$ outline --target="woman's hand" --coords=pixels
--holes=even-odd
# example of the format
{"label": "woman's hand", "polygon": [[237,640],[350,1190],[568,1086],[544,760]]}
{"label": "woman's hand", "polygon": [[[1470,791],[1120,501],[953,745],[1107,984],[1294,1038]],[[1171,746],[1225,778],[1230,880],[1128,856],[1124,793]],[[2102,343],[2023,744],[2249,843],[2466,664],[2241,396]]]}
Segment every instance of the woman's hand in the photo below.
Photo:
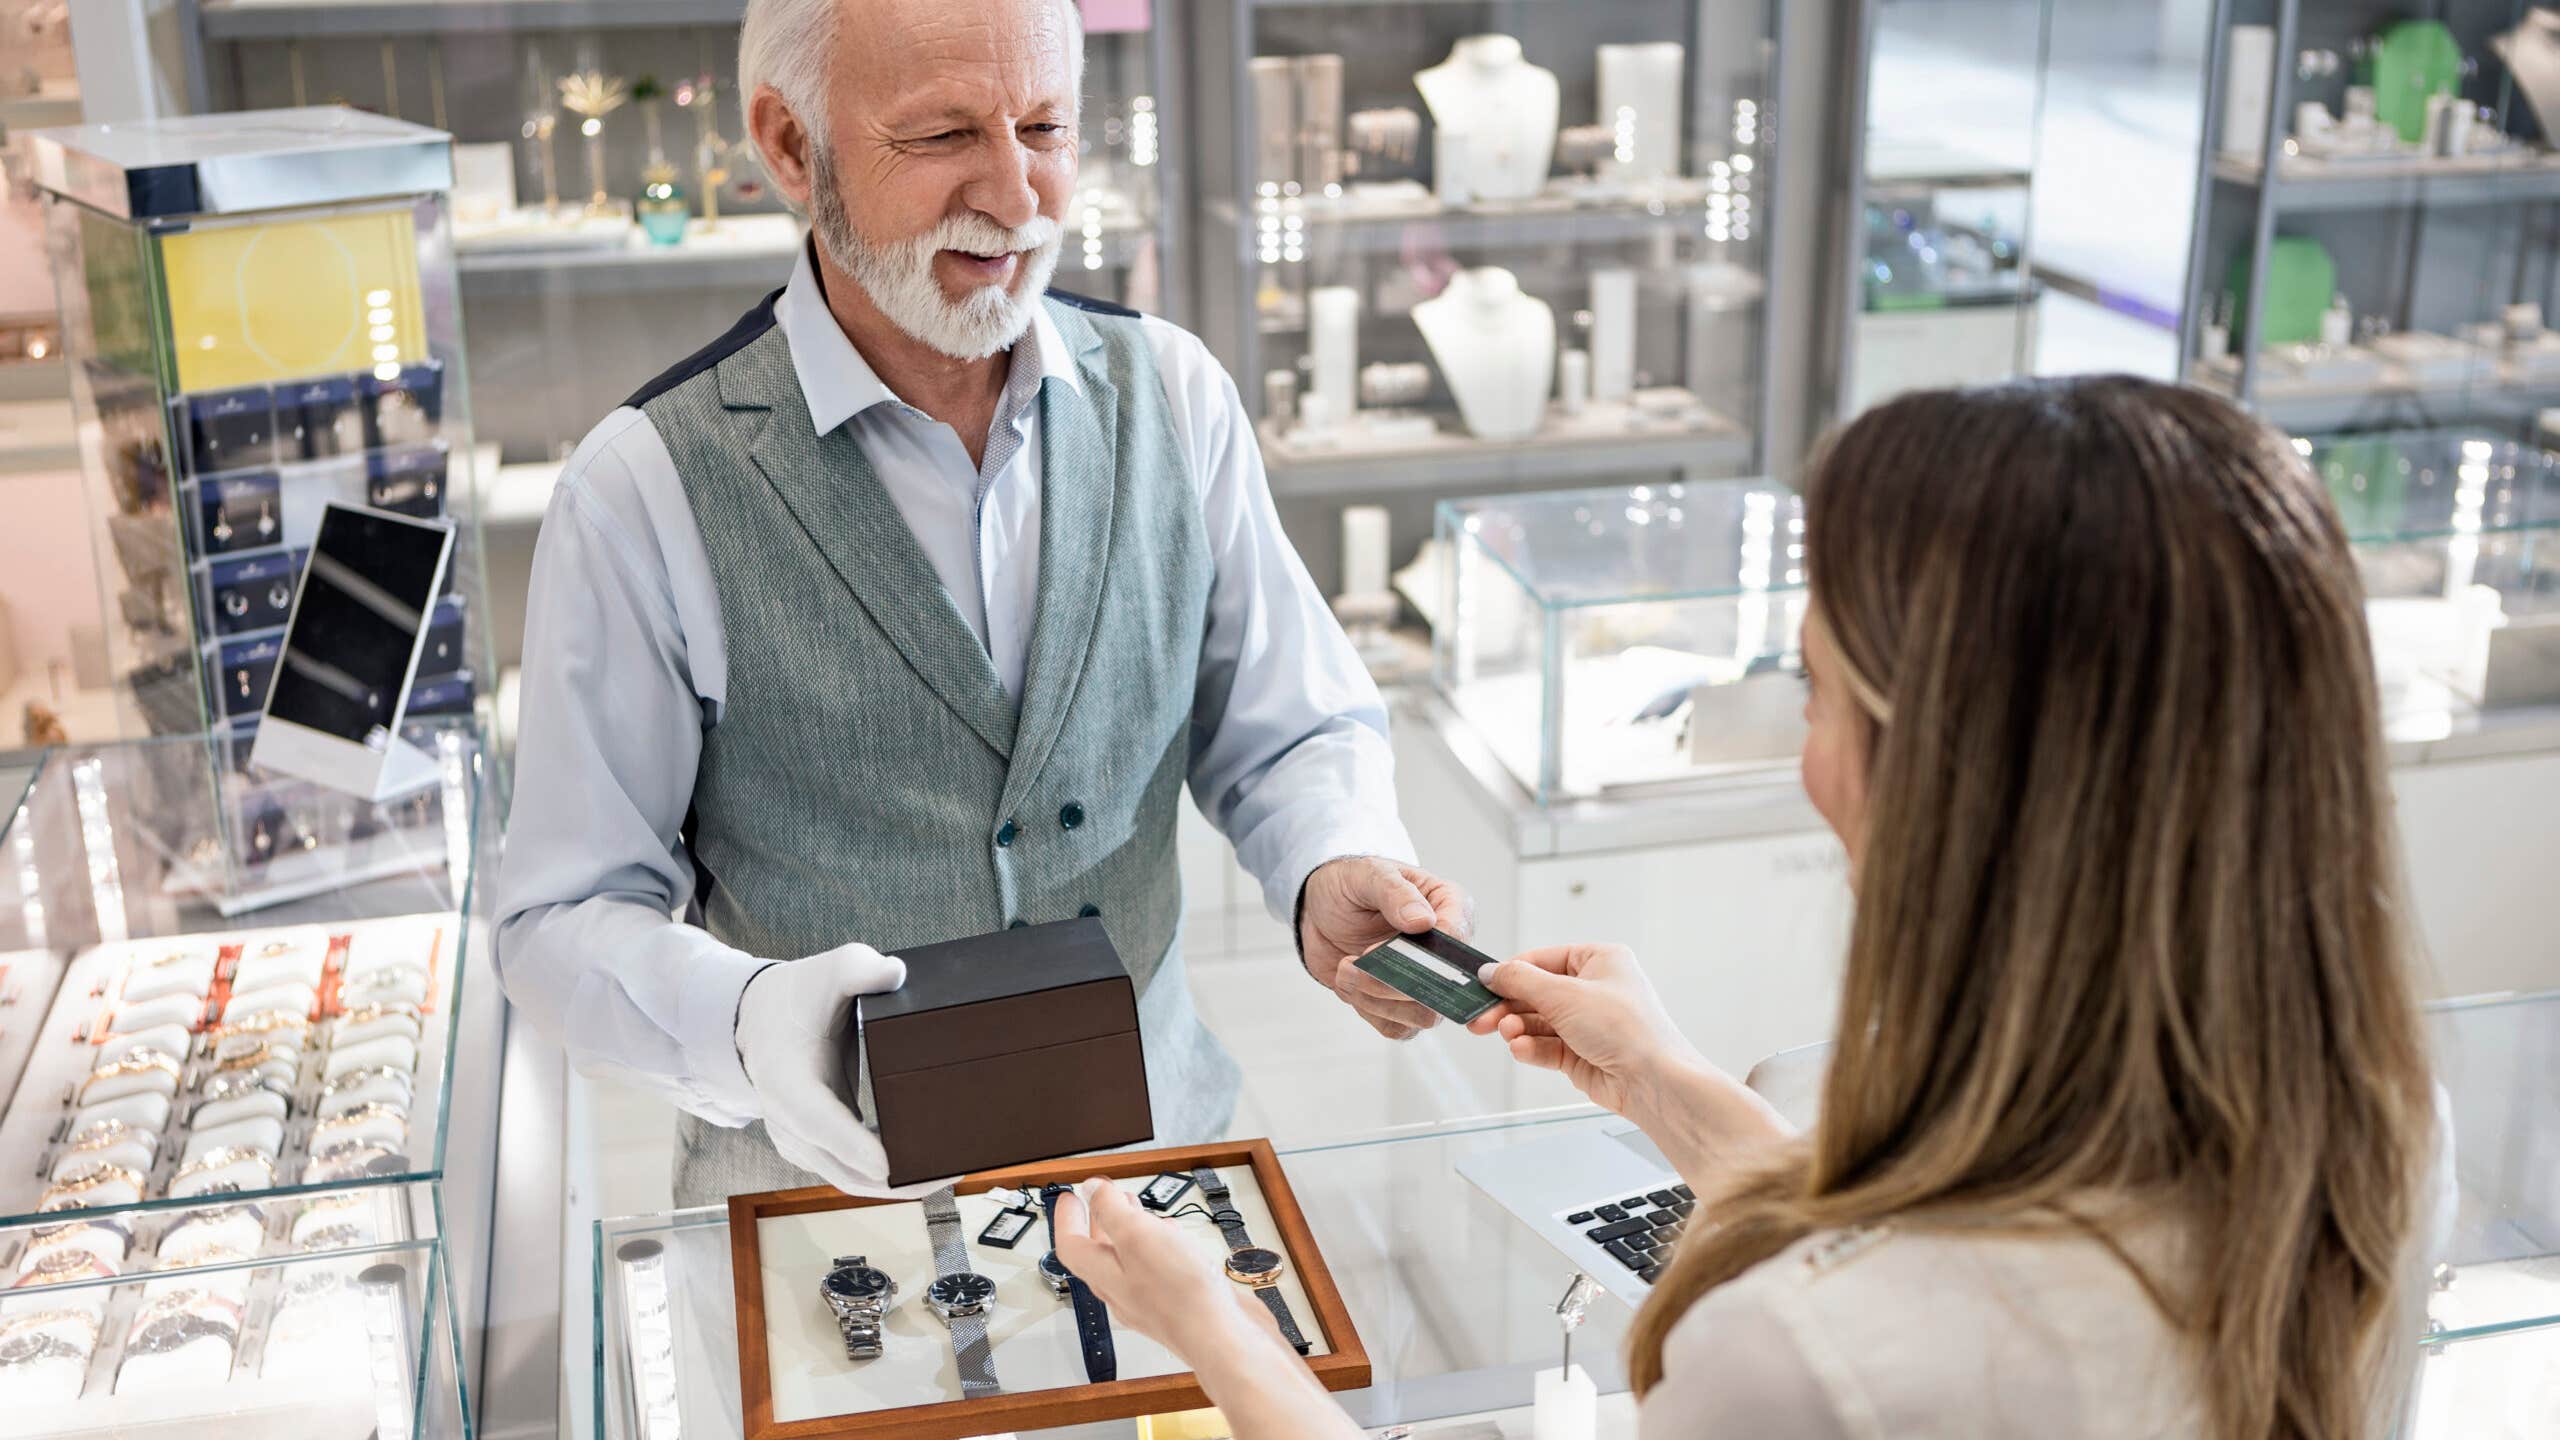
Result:
{"label": "woman's hand", "polygon": [[1109,1309],[1116,1324],[1135,1329],[1166,1346],[1195,1370],[1203,1369],[1209,1347],[1250,1341],[1227,1322],[1262,1331],[1294,1361],[1267,1312],[1195,1247],[1186,1244],[1174,1224],[1145,1210],[1115,1184],[1098,1178],[1059,1198],[1055,1212],[1056,1252],[1071,1274],[1084,1281]]}
{"label": "woman's hand", "polygon": [[1484,973],[1482,980],[1505,1001],[1468,1025],[1474,1034],[1500,1033],[1520,1062],[1560,1072],[1580,1091],[1605,1108],[1634,1119],[1629,1107],[1642,1105],[1661,1071],[1675,1063],[1702,1064],[1695,1050],[1678,1031],[1630,949],[1613,945],[1574,945],[1531,950]]}
{"label": "woman's hand", "polygon": [[1482,981],[1504,1001],[1469,1024],[1471,1032],[1502,1035],[1520,1062],[1560,1072],[1592,1101],[1637,1123],[1665,1152],[1686,1181],[1701,1190],[1721,1183],[1727,1170],[1790,1131],[1764,1100],[1711,1064],[1681,1035],[1631,951],[1620,945],[1576,945],[1530,951],[1483,972]]}

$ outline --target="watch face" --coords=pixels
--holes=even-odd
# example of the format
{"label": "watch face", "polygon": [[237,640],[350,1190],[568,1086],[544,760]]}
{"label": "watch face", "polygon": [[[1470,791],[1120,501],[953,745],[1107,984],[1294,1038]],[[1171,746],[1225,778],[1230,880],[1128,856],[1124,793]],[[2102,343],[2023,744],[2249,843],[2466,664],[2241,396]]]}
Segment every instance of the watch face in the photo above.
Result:
{"label": "watch face", "polygon": [[892,1289],[891,1279],[886,1273],[874,1268],[843,1267],[830,1271],[822,1284],[829,1295],[852,1301],[869,1301],[885,1297]]}
{"label": "watch face", "polygon": [[996,1286],[986,1276],[965,1272],[938,1278],[928,1290],[928,1299],[934,1304],[947,1310],[966,1311],[983,1308],[994,1296]]}
{"label": "watch face", "polygon": [[1276,1278],[1284,1266],[1283,1257],[1276,1252],[1268,1249],[1253,1247],[1232,1252],[1227,1261],[1227,1269],[1230,1275],[1241,1280],[1256,1281]]}

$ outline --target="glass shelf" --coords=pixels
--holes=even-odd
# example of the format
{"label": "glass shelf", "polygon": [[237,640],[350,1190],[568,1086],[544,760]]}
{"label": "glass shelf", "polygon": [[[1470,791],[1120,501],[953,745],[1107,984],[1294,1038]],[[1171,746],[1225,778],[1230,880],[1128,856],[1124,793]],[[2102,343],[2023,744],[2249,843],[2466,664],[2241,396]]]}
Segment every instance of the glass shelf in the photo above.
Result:
{"label": "glass shelf", "polygon": [[[434,786],[393,803],[368,803],[248,767],[245,744],[196,737],[50,752],[0,834],[0,980],[13,1003],[0,1010],[0,1103],[0,1225],[50,1212],[50,1220],[200,1209],[209,1185],[237,1185],[226,1201],[308,1199],[330,1189],[423,1187],[443,1177],[466,962],[475,962],[472,883],[487,840],[477,821],[486,765],[475,737],[464,728],[414,728],[440,769]],[[101,1081],[96,1070],[131,1045],[159,1057]],[[255,1156],[191,1170],[188,1163],[236,1146]],[[217,1115],[199,1105],[228,1088]]]}
{"label": "glass shelf", "polygon": [[317,1440],[407,1440],[410,1436],[465,1437],[470,1435],[446,1267],[440,1245],[414,1242],[338,1249],[280,1259],[204,1265],[177,1275],[123,1275],[0,1293],[0,1356],[12,1344],[54,1354],[0,1365],[0,1405],[6,1405],[12,1437],[180,1432],[201,1436],[285,1434]]}

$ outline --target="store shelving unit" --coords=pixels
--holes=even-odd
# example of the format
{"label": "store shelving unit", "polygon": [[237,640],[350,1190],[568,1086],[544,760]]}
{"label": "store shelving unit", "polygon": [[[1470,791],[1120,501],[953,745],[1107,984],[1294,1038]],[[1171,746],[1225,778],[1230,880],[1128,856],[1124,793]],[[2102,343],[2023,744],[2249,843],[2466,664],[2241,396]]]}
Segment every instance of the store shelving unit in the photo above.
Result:
{"label": "store shelving unit", "polygon": [[[1918,7],[1865,0],[1847,9],[1861,79],[1846,89],[1844,134],[1853,148],[1844,215],[1854,219],[1842,256],[1840,328],[1829,383],[1836,418],[1845,419],[1905,390],[1993,381],[2033,371],[2037,292],[2032,251],[2034,173],[2053,14],[2052,0],[2011,0],[1999,25],[1973,11],[1961,37],[1941,25],[1920,31],[1906,21]],[[1998,92],[1959,106],[1920,103],[1906,77],[1939,71],[1971,55],[1998,75],[2030,74],[2025,95]]]}
{"label": "store shelving unit", "polygon": [[[1442,0],[1228,0],[1193,7],[1198,237],[1191,256],[1201,330],[1254,411],[1281,516],[1322,587],[1342,578],[1338,513],[1352,499],[1385,504],[1398,560],[1429,538],[1432,506],[1442,498],[1620,478],[1705,478],[1747,473],[1761,463],[1772,422],[1770,291],[1796,278],[1768,234],[1774,217],[1779,64],[1788,22],[1784,7],[1757,0],[1610,0],[1582,6]],[[1561,362],[1532,434],[1482,439],[1412,315],[1459,271],[1504,270],[1552,312],[1559,351],[1595,351],[1593,270],[1633,273],[1634,390],[1696,403],[1650,420],[1633,410],[1567,414]],[[1556,76],[1559,115],[1556,159],[1536,192],[1497,200],[1449,192],[1435,150],[1440,130],[1414,76],[1442,64],[1461,40],[1490,34],[1517,38],[1525,61]],[[1671,162],[1648,172],[1605,150],[1593,161],[1577,147],[1633,115],[1602,116],[1599,46],[1680,45]],[[1321,289],[1358,294],[1357,361],[1402,370],[1406,394],[1358,402],[1364,424],[1384,411],[1391,427],[1305,425],[1274,403],[1314,389],[1308,296]],[[1338,94],[1308,103],[1303,133],[1275,135],[1265,112],[1271,67],[1303,57],[1338,76]],[[1363,143],[1359,121],[1408,110],[1401,144]],[[1297,160],[1283,177],[1271,155],[1295,149]]]}
{"label": "store shelving unit", "polygon": [[[2375,34],[2406,15],[2406,8],[2357,0],[2219,0],[2205,75],[2205,119],[2180,350],[2190,381],[2231,396],[2295,433],[2476,421],[2519,434],[2537,412],[2560,402],[2560,364],[2518,362],[2512,352],[2462,332],[2499,323],[2507,307],[2522,301],[2553,309],[2560,277],[2550,206],[2560,199],[2560,156],[2487,42],[2524,19],[2527,3],[2438,8],[2464,58],[2453,102],[2478,114],[2469,153],[2330,156],[2306,151],[2295,132],[2298,102],[2318,101],[2338,114],[2368,65]],[[2235,260],[2250,277],[2269,275],[2279,240],[2316,241],[2334,264],[2336,295],[2349,306],[2357,326],[2345,346],[2270,333],[2265,285],[2229,289]],[[2460,361],[2419,372],[2371,348],[2374,340],[2415,331],[2466,346]],[[2272,37],[2269,75],[2235,75],[2234,26],[2262,26]],[[2235,86],[2250,89],[2263,83],[2264,113],[2229,104]],[[2339,360],[2360,371],[2317,378],[2319,367]],[[2241,114],[2253,118],[2250,134],[2224,134]]]}
{"label": "store shelving unit", "polygon": [[[352,104],[435,124],[465,143],[512,142],[519,201],[539,202],[535,146],[517,133],[535,69],[565,70],[575,54],[625,77],[711,75],[720,86],[718,129],[733,142],[744,134],[732,73],[740,0],[209,0],[181,9],[192,20],[190,61],[210,110],[289,104],[335,92]],[[495,242],[460,226],[457,267],[487,435],[500,441],[509,460],[556,459],[620,398],[712,336],[786,278],[803,232],[769,195],[744,192],[755,162],[738,156],[722,200],[722,224],[672,245],[650,245],[635,227],[621,243],[526,245],[520,235]],[[1178,286],[1167,286],[1183,207],[1176,170],[1182,131],[1161,119],[1175,105],[1169,6],[1158,6],[1154,28],[1088,35],[1086,181],[1117,187],[1112,196],[1079,197],[1058,284],[1179,319],[1185,302]],[[627,106],[604,121],[609,193],[625,198],[638,189],[644,157],[636,108]],[[691,117],[669,108],[666,141],[687,192],[699,191]],[[573,116],[563,116],[556,141],[565,204],[584,168]]]}

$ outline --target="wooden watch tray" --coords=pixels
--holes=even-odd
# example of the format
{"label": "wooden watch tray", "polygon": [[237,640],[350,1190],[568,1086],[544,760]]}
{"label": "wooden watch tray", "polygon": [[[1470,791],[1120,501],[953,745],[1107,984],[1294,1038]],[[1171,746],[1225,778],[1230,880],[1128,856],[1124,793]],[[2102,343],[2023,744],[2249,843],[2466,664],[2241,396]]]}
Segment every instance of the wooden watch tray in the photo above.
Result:
{"label": "wooden watch tray", "polygon": [[[917,1202],[849,1197],[827,1186],[733,1196],[729,1208],[745,1440],[815,1440],[819,1437],[899,1437],[903,1440],[957,1440],[1014,1430],[1034,1430],[1198,1409],[1211,1402],[1189,1372],[997,1395],[980,1400],[949,1400],[833,1417],[776,1421],[758,1223],[762,1218]],[[1250,1169],[1279,1232],[1268,1240],[1284,1253],[1315,1313],[1296,1317],[1303,1330],[1322,1340],[1327,1352],[1304,1361],[1329,1392],[1365,1388],[1371,1382],[1371,1363],[1269,1141],[1256,1139],[1142,1151],[1114,1152],[1004,1168],[963,1177],[954,1188],[965,1196],[991,1188],[1079,1182],[1092,1176],[1125,1179],[1206,1167]]]}

